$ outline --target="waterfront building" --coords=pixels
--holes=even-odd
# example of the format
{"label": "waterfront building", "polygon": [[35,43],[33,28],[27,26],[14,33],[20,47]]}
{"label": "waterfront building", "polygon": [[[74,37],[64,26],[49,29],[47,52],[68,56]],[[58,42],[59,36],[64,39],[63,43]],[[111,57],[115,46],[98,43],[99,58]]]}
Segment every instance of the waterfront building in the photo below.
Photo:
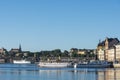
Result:
{"label": "waterfront building", "polygon": [[115,60],[120,61],[120,42],[116,45],[115,46],[116,50],[114,51],[116,52],[115,55]]}
{"label": "waterfront building", "polygon": [[105,60],[105,51],[103,49],[99,49],[98,51],[99,55],[98,53],[98,59],[101,60]]}
{"label": "waterfront building", "polygon": [[109,49],[108,48],[108,53],[109,53],[108,57],[108,61],[114,61],[115,55],[114,56],[115,52],[115,48],[114,47]]}
{"label": "waterfront building", "polygon": [[0,50],[0,54],[6,54],[7,50],[5,48],[1,48]]}
{"label": "waterfront building", "polygon": [[97,52],[98,54],[97,55],[99,60],[105,60],[105,41],[101,41],[103,42],[99,41],[99,43],[97,47]]}
{"label": "waterfront building", "polygon": [[113,61],[115,57],[115,51],[116,53],[115,44],[116,46],[119,42],[120,41],[116,38],[106,38],[104,41],[100,42],[99,43],[97,47],[98,57],[99,60],[103,60],[104,57],[104,60]]}

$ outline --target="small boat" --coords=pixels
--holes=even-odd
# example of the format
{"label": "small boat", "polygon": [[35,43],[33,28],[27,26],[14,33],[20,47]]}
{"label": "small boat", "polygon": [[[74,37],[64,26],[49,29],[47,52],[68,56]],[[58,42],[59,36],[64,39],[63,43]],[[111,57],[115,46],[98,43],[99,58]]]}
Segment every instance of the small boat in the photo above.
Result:
{"label": "small boat", "polygon": [[120,68],[120,62],[119,64],[117,63],[113,63],[113,67],[116,68]]}
{"label": "small boat", "polygon": [[30,61],[22,60],[13,60],[13,63],[16,64],[30,64],[31,62]]}
{"label": "small boat", "polygon": [[39,62],[38,66],[42,67],[53,68],[59,68],[66,67],[70,66],[70,63],[66,62]]}
{"label": "small boat", "polygon": [[113,62],[113,67],[116,68],[120,68],[120,63],[116,61],[117,62]]}
{"label": "small boat", "polygon": [[106,61],[94,61],[90,62],[79,63],[75,66],[78,68],[107,68],[111,66],[111,64],[110,64]]}

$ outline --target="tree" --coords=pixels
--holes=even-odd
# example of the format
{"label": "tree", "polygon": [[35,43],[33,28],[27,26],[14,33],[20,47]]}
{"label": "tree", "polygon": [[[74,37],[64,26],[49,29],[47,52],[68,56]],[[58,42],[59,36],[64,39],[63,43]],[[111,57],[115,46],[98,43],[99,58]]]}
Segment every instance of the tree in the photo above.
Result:
{"label": "tree", "polygon": [[68,57],[69,55],[69,53],[66,49],[62,54],[61,52],[61,57]]}
{"label": "tree", "polygon": [[72,57],[78,57],[79,55],[75,52],[73,52],[72,55]]}

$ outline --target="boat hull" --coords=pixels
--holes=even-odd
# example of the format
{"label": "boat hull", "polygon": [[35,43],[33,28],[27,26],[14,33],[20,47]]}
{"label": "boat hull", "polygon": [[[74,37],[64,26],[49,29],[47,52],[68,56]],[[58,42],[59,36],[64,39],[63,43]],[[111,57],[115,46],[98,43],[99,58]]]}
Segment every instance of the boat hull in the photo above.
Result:
{"label": "boat hull", "polygon": [[77,68],[108,68],[112,65],[106,61],[92,61],[88,63],[79,63],[77,64]]}
{"label": "boat hull", "polygon": [[46,67],[55,68],[68,67],[69,65],[69,63],[59,63],[55,62],[51,63],[44,62],[40,62],[38,65],[41,67]]}
{"label": "boat hull", "polygon": [[90,64],[92,65],[86,64],[79,64],[78,63],[77,68],[107,68],[111,66],[109,65],[94,65]]}

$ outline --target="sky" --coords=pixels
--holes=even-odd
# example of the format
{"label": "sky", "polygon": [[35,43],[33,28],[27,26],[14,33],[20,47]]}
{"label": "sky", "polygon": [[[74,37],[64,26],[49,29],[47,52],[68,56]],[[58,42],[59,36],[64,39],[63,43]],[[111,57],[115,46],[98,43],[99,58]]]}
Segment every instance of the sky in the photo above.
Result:
{"label": "sky", "polygon": [[0,45],[1,49],[3,47],[9,50],[12,48],[18,48],[20,43],[21,45],[23,50],[35,51],[48,50],[58,49],[65,50],[69,50],[72,48],[77,48],[81,49],[85,48],[90,49],[95,49],[99,41],[99,40],[103,40],[107,37],[120,39],[120,0],[0,0]]}

